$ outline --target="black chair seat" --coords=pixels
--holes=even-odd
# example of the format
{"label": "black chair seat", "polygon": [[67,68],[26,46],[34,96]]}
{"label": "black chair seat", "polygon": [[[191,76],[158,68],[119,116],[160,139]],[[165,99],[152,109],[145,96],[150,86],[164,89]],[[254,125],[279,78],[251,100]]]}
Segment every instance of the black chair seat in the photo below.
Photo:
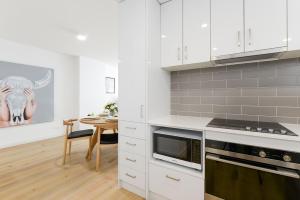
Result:
{"label": "black chair seat", "polygon": [[112,134],[101,134],[101,137],[100,144],[117,144],[118,142],[118,133],[114,133]]}
{"label": "black chair seat", "polygon": [[68,139],[78,138],[83,137],[92,136],[93,134],[93,129],[85,129],[87,130],[83,130],[75,131],[71,132],[68,136]]}

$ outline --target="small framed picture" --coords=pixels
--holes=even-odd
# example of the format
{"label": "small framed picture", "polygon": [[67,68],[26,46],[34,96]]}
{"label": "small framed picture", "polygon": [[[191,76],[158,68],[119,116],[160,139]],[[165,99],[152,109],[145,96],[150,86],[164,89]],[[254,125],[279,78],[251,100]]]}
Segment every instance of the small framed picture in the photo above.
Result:
{"label": "small framed picture", "polygon": [[105,80],[106,93],[109,94],[114,94],[115,92],[115,78],[111,77],[106,77]]}

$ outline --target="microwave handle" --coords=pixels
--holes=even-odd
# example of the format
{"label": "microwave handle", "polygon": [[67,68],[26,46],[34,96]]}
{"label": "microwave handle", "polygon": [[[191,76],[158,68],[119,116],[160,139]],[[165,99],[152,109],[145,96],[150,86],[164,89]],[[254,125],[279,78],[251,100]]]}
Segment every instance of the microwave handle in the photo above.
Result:
{"label": "microwave handle", "polygon": [[206,160],[207,159],[211,160],[225,163],[235,165],[242,167],[248,168],[252,169],[266,172],[276,174],[293,178],[300,179],[300,177],[298,173],[291,171],[289,171],[282,169],[275,170],[266,168],[253,165],[251,165],[235,161],[233,161],[221,158],[217,155],[209,154],[209,152],[206,156]]}

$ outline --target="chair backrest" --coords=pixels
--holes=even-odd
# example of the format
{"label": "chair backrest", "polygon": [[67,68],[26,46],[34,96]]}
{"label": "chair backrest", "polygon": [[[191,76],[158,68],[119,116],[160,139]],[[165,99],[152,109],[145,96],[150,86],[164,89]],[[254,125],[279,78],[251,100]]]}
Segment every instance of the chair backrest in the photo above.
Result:
{"label": "chair backrest", "polygon": [[63,120],[63,125],[66,126],[66,130],[65,135],[68,136],[70,132],[74,131],[73,130],[74,122],[78,121],[78,119],[69,119],[67,120]]}

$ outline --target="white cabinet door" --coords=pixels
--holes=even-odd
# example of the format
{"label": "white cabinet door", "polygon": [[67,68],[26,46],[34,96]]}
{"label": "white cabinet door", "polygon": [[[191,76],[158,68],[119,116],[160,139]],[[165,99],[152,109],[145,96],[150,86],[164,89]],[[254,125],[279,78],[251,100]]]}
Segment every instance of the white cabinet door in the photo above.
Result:
{"label": "white cabinet door", "polygon": [[204,200],[204,179],[196,177],[183,173],[170,169],[156,165],[150,164],[149,167],[149,190],[154,193],[167,198],[171,200]]}
{"label": "white cabinet door", "polygon": [[182,0],[173,0],[168,2],[161,5],[161,57],[162,67],[174,66],[182,64]]}
{"label": "white cabinet door", "polygon": [[210,0],[183,0],[183,64],[189,64],[196,63],[205,62],[210,60]]}
{"label": "white cabinet door", "polygon": [[299,9],[300,11],[300,1],[298,0],[288,0],[288,42],[288,50],[291,51],[296,50],[300,50],[300,28],[299,24],[300,14]]}
{"label": "white cabinet door", "polygon": [[283,47],[287,47],[287,4],[286,0],[245,0],[245,51],[251,51]]}
{"label": "white cabinet door", "polygon": [[212,44],[211,49],[212,59],[215,60],[217,56],[227,55],[229,54],[240,53],[244,51],[244,36],[243,5],[243,0],[211,0],[211,40]]}
{"label": "white cabinet door", "polygon": [[119,11],[119,75],[119,119],[121,120],[135,122],[145,122],[145,118],[144,107],[145,103],[146,73],[146,42],[145,7],[146,3],[145,0],[127,0],[119,4]]}

